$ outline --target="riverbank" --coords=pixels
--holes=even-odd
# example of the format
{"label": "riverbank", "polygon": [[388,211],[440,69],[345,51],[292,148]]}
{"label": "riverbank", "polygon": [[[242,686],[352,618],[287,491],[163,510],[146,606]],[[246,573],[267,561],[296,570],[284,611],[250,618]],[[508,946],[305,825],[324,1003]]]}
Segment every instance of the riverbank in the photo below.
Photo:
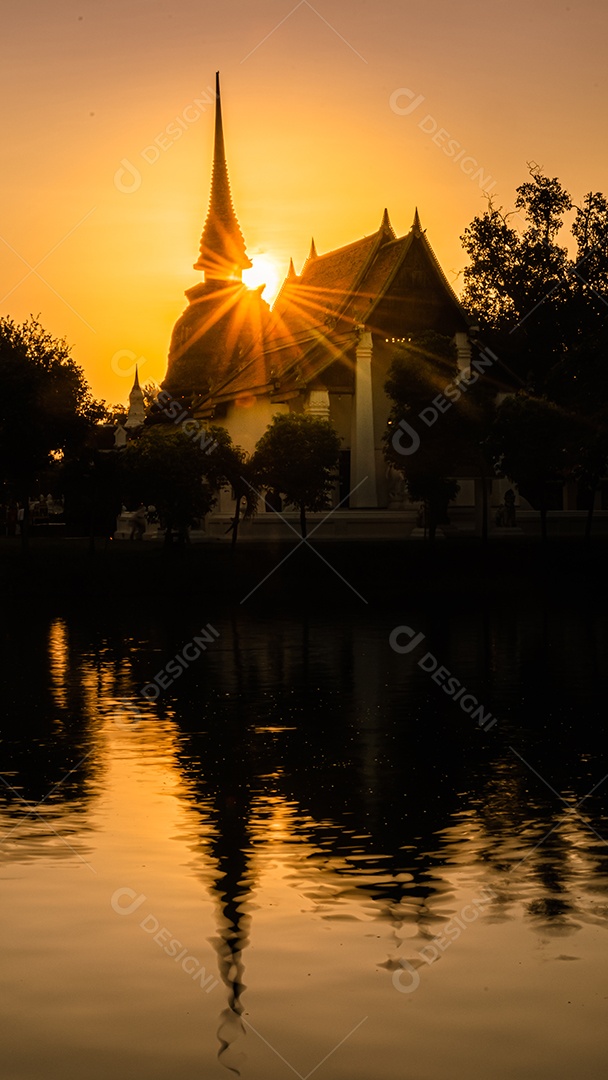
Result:
{"label": "riverbank", "polygon": [[288,542],[238,545],[234,550],[225,545],[211,542],[166,550],[161,544],[96,541],[92,552],[87,539],[32,538],[28,552],[23,554],[19,540],[0,539],[0,586],[3,597],[28,601],[68,597],[75,601],[127,601],[130,597],[156,602],[179,601],[179,597],[211,597],[232,606],[257,605],[318,607],[339,605],[345,609],[400,602],[414,596],[438,600],[563,593],[592,597],[603,594],[608,558],[608,539],[598,537],[587,544],[577,538],[552,538],[544,545],[536,538],[495,539],[485,547],[477,538],[439,540],[432,548],[425,541],[337,543],[323,543],[314,538],[309,543]]}

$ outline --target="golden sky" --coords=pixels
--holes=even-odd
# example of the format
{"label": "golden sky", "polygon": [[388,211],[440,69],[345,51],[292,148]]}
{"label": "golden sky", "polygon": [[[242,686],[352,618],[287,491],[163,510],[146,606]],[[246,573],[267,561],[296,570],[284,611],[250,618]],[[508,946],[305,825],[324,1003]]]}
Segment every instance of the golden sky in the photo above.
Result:
{"label": "golden sky", "polygon": [[299,271],[314,234],[319,254],[377,230],[385,204],[398,235],[409,230],[415,206],[445,272],[458,290],[465,260],[458,237],[475,214],[485,209],[484,185],[504,208],[512,208],[515,187],[526,178],[528,160],[559,177],[577,203],[588,190],[608,190],[608,151],[604,132],[608,90],[605,56],[608,8],[598,0],[564,3],[553,0],[431,0],[413,6],[400,0],[258,0],[220,0],[3,0],[3,103],[0,247],[0,313],[21,321],[33,312],[54,335],[68,339],[96,394],[114,402],[127,400],[134,360],[140,357],[141,381],[163,379],[172,325],[185,306],[184,290],[202,279],[193,269],[208,200],[213,134],[212,90],[216,68],[221,72],[226,147],[235,206],[251,257],[264,252],[286,273],[290,255]]}

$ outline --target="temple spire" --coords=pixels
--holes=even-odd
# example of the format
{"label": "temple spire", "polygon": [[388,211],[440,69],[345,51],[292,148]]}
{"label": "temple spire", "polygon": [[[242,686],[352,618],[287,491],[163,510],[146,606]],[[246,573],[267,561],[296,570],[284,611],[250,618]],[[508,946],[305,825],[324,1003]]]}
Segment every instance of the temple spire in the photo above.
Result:
{"label": "temple spire", "polygon": [[388,232],[395,239],[395,233],[390,221],[387,207],[384,211],[380,227],[380,231],[384,232]]}
{"label": "temple spire", "polygon": [[287,280],[295,280],[297,277],[294,264],[293,262],[293,258],[291,258],[287,278]]}
{"label": "temple spire", "polygon": [[422,229],[417,206],[415,210],[414,218],[412,226],[412,230],[416,233],[420,234],[424,231]]}
{"label": "temple spire", "polygon": [[310,251],[308,257],[309,260],[317,258],[317,254],[314,236],[311,240],[311,244]]}
{"label": "temple spire", "polygon": [[245,242],[233,206],[226,160],[220,95],[219,72],[216,72],[216,102],[214,156],[209,207],[201,239],[199,259],[193,268],[205,271],[206,279],[224,280],[241,278],[242,270],[252,266],[246,253]]}
{"label": "temple spire", "polygon": [[138,375],[138,368],[136,363],[134,383],[129,395],[129,407],[127,417],[123,426],[129,430],[138,428],[142,426],[145,420],[145,407],[143,394],[140,387]]}

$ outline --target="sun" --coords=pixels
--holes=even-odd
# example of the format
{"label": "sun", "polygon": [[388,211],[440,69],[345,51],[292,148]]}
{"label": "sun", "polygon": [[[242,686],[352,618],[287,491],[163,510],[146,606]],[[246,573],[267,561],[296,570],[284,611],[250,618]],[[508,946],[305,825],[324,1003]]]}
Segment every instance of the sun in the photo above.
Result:
{"label": "sun", "polygon": [[251,255],[252,268],[244,271],[242,276],[244,284],[251,289],[257,289],[261,284],[265,286],[263,297],[270,305],[278,293],[282,279],[278,265],[272,257],[266,254]]}

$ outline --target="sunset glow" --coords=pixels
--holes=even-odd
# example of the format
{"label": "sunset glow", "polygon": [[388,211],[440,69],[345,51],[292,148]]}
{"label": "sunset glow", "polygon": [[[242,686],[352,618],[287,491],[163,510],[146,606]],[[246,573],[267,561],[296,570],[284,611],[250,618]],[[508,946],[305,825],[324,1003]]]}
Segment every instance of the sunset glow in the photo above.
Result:
{"label": "sunset glow", "polygon": [[[206,214],[212,165],[214,72],[221,69],[227,157],[234,205],[255,270],[252,287],[265,283],[264,300],[270,301],[292,258],[299,273],[314,235],[320,255],[375,231],[386,205],[398,236],[408,230],[416,204],[440,263],[458,292],[466,259],[458,238],[474,216],[485,208],[484,188],[509,210],[531,159],[560,179],[578,204],[586,190],[601,190],[607,170],[605,142],[596,134],[608,83],[603,61],[605,13],[591,0],[559,10],[545,2],[496,8],[502,36],[476,0],[450,7],[436,0],[414,12],[391,0],[375,9],[328,0],[321,6],[264,0],[253,8],[233,0],[214,10],[180,0],[170,7],[153,0],[143,8],[131,0],[109,0],[104,4],[32,1],[23,7],[11,2],[5,20],[4,79],[11,102],[5,121],[6,164],[0,179],[5,217],[0,232],[0,313],[22,321],[33,311],[52,334],[67,338],[96,395],[126,402],[133,367],[115,354],[138,357],[143,381],[163,379],[172,327],[186,305],[183,293],[202,279],[192,268]],[[260,259],[271,260],[258,276]],[[514,79],[513,55],[521,59]]]}
{"label": "sunset glow", "polygon": [[265,286],[262,294],[267,303],[272,304],[279,290],[282,280],[281,272],[276,262],[268,255],[263,254],[251,256],[252,268],[243,272],[243,280],[249,289],[256,289],[263,285]]}

